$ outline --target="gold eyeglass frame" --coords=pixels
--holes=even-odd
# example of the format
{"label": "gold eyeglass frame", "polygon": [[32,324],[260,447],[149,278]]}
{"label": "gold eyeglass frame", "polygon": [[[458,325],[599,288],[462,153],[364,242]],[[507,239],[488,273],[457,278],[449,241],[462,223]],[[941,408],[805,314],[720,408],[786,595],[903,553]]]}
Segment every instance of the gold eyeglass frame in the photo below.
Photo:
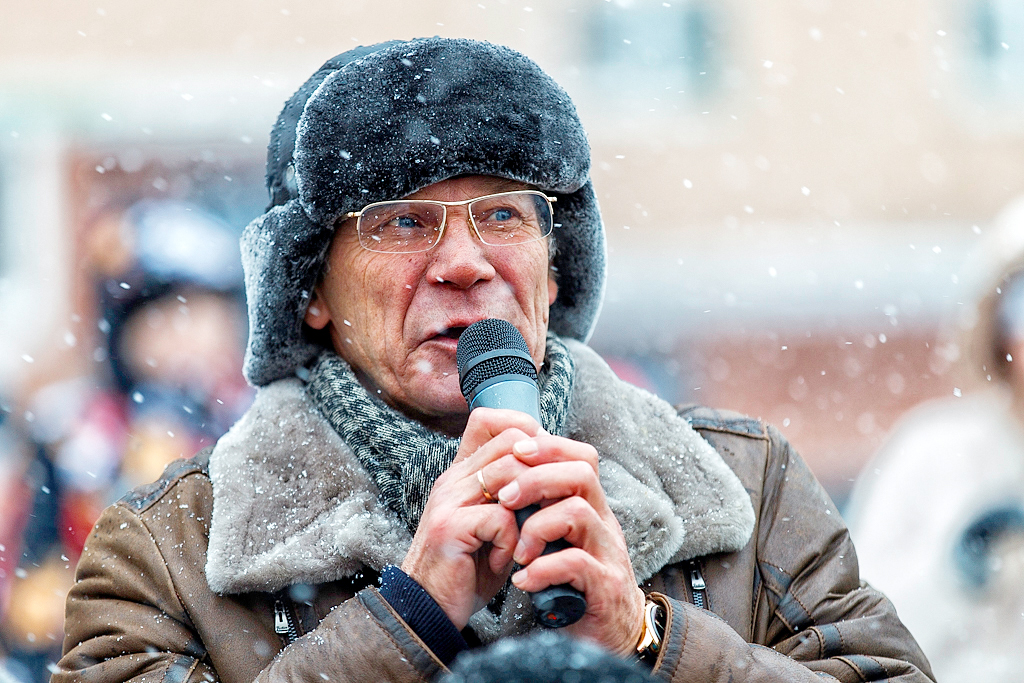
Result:
{"label": "gold eyeglass frame", "polygon": [[[554,210],[553,203],[557,201],[557,197],[553,197],[537,190],[514,190],[475,197],[470,199],[450,202],[437,200],[415,199],[409,199],[389,200],[371,203],[365,206],[359,211],[344,213],[344,219],[357,218],[356,228],[357,240],[362,248],[377,253],[421,253],[430,250],[439,244],[444,235],[447,224],[447,215],[448,207],[466,206],[478,201],[516,194],[529,194],[542,197],[547,201],[551,218],[551,229],[546,233],[530,240],[508,244],[491,244],[484,240],[476,224],[472,211],[468,211],[469,221],[474,233],[480,242],[488,246],[501,247],[513,247],[538,241],[548,236],[553,232],[554,224]],[[363,214],[374,207],[394,203],[419,203],[437,205],[442,207],[442,221],[437,239],[428,247],[412,251],[387,251],[372,249],[364,244],[359,228]]]}

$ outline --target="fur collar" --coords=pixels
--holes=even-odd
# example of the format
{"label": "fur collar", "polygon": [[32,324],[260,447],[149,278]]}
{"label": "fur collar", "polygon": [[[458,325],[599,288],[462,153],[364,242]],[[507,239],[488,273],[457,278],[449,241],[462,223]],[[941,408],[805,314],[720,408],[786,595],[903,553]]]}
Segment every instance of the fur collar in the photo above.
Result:
{"label": "fur collar", "polygon": [[[353,453],[325,421],[298,379],[287,379],[261,389],[248,413],[217,443],[209,461],[214,497],[206,572],[210,588],[221,594],[276,590],[295,583],[322,583],[350,576],[365,566],[379,571],[386,564],[401,564],[412,538],[398,517],[380,502],[374,484]],[[567,436],[594,445],[601,456],[601,479],[610,506],[623,528],[637,580],[646,580],[667,564],[711,553],[737,551],[748,543],[756,518],[747,492],[719,455],[666,401],[618,379],[598,355],[580,342],[564,340],[577,365]],[[473,623],[487,640],[507,632],[517,620],[503,613],[499,623],[483,624],[490,614],[482,609]],[[525,600],[506,599],[506,603],[521,608]]]}

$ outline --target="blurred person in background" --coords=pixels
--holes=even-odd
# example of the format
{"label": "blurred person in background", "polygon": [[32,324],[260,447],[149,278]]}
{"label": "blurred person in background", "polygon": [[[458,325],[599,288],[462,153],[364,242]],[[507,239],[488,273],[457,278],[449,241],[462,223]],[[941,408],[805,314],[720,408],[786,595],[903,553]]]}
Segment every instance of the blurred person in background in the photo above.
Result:
{"label": "blurred person in background", "polygon": [[[15,422],[10,418],[11,406],[0,398],[0,624],[7,612],[16,578],[20,573],[18,563],[22,542],[22,533],[29,514],[33,491],[27,480],[27,474],[33,458],[34,446],[25,434],[15,426]],[[16,661],[9,659],[4,641],[0,638],[0,683],[17,680],[13,671],[23,671],[24,667]]]}
{"label": "blurred person in background", "polygon": [[[250,410],[216,444],[106,509],[88,539],[68,601],[66,649],[52,680],[57,683],[156,679],[178,681],[425,681],[444,671],[460,652],[538,629],[527,593],[567,582],[586,594],[587,612],[562,631],[678,683],[722,681],[930,680],[928,664],[884,597],[859,582],[854,550],[839,514],[810,472],[778,432],[755,420],[697,407],[679,413],[658,397],[620,380],[586,344],[604,294],[605,236],[590,177],[590,146],[570,98],[536,63],[509,48],[470,40],[429,38],[358,48],[329,60],[288,100],[271,133],[267,169],[271,205],[242,234],[250,325],[245,376],[260,389]],[[521,371],[537,373],[541,421],[512,410],[469,409],[459,387],[455,347],[468,325],[499,317],[522,334]],[[549,501],[518,530],[513,510]],[[542,557],[545,543],[563,538],[572,546]]]}
{"label": "blurred person in background", "polygon": [[[165,466],[214,442],[247,408],[253,396],[240,371],[246,331],[237,232],[197,206],[171,200],[142,200],[124,210],[102,210],[85,233],[84,281],[95,296],[97,343],[80,342],[83,349],[94,348],[91,360],[96,373],[52,380],[35,389],[26,400],[33,456],[24,465],[19,494],[3,502],[13,518],[26,520],[6,557],[17,576],[5,586],[10,590],[8,609],[0,613],[0,636],[12,659],[8,668],[23,680],[47,680],[61,650],[64,599],[72,581],[71,570],[100,511],[132,488],[158,479]],[[52,376],[68,369],[46,368]]]}
{"label": "blurred person in background", "polygon": [[953,362],[961,382],[952,397],[925,403],[904,417],[855,485],[847,516],[858,551],[863,576],[892,599],[902,620],[911,628],[932,664],[938,680],[950,683],[1021,681],[1024,674],[1024,389],[1024,197],[1006,208],[963,274],[968,287],[973,279],[974,299],[959,304],[934,362],[943,365]]}

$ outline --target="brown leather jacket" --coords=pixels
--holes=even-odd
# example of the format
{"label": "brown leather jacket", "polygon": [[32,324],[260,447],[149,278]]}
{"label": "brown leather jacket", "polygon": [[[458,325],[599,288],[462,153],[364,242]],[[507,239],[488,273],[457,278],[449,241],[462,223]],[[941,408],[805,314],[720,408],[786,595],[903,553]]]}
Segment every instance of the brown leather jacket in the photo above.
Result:
{"label": "brown leather jacket", "polygon": [[[88,541],[67,606],[65,653],[52,682],[176,681],[427,681],[446,668],[375,591],[373,571],[315,587],[297,600],[283,600],[283,593],[215,594],[205,576],[213,496],[206,453],[170,466],[161,481],[133,492],[105,511]],[[702,556],[695,563],[667,564],[642,585],[668,612],[664,646],[653,670],[658,678],[679,683],[731,681],[931,681],[928,662],[886,598],[860,581],[856,556],[842,519],[803,462],[776,431],[755,420],[697,408],[680,412],[734,471],[750,496],[757,517],[752,537],[740,551]],[[290,644],[275,632],[275,603],[297,630],[300,637]],[[694,605],[693,567],[703,574],[707,611]]]}

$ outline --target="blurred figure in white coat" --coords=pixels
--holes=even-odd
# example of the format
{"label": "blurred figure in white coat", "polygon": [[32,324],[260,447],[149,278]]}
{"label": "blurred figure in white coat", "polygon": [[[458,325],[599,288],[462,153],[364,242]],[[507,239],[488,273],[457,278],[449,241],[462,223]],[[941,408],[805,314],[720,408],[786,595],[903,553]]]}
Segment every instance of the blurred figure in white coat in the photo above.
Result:
{"label": "blurred figure in white coat", "polygon": [[1024,197],[1007,207],[969,265],[966,277],[973,280],[973,298],[963,298],[935,357],[938,364],[951,363],[958,385],[950,397],[923,404],[902,420],[885,446],[863,472],[855,488],[847,517],[858,551],[862,577],[887,594],[931,661],[938,680],[950,683],[1024,681]]}

